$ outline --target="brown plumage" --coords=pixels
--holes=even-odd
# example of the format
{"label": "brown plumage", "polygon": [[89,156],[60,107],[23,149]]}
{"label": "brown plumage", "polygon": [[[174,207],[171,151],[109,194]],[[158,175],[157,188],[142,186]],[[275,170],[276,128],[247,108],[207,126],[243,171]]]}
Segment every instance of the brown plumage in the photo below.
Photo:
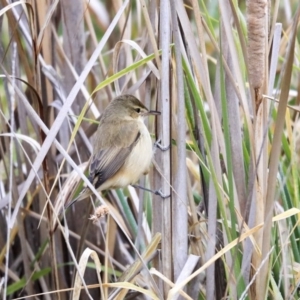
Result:
{"label": "brown plumage", "polygon": [[[98,191],[114,188],[121,188],[137,182],[141,175],[147,173],[149,169],[152,157],[152,141],[148,130],[143,121],[144,117],[151,114],[156,115],[161,114],[156,111],[149,111],[138,99],[131,95],[123,95],[116,98],[110,103],[101,116],[96,134],[89,170],[89,179]],[[64,208],[67,208],[76,202],[85,198],[93,194],[89,188],[85,188],[79,195]]]}

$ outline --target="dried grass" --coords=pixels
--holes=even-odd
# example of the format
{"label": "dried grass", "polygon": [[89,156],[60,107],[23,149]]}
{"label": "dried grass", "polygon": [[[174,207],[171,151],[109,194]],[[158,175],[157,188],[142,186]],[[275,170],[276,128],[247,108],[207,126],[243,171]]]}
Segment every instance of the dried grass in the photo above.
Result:
{"label": "dried grass", "polygon": [[[298,29],[300,6],[296,0],[271,3],[267,1],[249,2],[246,7],[233,1],[191,1],[191,7],[181,0],[140,2],[122,1],[19,1],[12,3],[1,0],[0,21],[1,37],[0,134],[0,293],[3,299],[45,298],[134,299],[255,299],[293,299],[298,297],[300,254],[299,203],[298,130],[299,122]],[[92,149],[93,134],[102,111],[113,97],[123,93],[136,94],[148,108],[161,110],[161,118],[146,120],[154,140],[159,140],[160,147],[156,146],[152,170],[139,184],[153,190],[160,190],[162,197],[133,187],[98,194],[85,175]],[[80,192],[83,182],[95,193],[93,199],[80,202],[65,213],[62,207]]]}

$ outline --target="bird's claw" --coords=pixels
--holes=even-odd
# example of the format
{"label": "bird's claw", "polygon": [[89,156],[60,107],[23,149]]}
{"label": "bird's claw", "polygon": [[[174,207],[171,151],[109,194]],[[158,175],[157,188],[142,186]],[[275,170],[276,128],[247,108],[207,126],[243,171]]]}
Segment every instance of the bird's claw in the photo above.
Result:
{"label": "bird's claw", "polygon": [[159,190],[157,190],[153,192],[154,194],[159,196],[163,199],[166,199],[170,197],[170,194],[168,195],[163,194],[161,189]]}
{"label": "bird's claw", "polygon": [[156,195],[162,197],[160,198],[166,199],[170,197],[170,195],[164,195],[161,190],[162,189],[158,190],[152,191],[154,190],[152,190],[138,185],[132,184],[131,186],[135,188],[138,188],[143,190],[146,191],[150,192]]}
{"label": "bird's claw", "polygon": [[170,149],[170,145],[166,146],[163,146],[161,143],[161,139],[158,139],[154,144],[154,146],[158,148],[162,151],[166,151]]}

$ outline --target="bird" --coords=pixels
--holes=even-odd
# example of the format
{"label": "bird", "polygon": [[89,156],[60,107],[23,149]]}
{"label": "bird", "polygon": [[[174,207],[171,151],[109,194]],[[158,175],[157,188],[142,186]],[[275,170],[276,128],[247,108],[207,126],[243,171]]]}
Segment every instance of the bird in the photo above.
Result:
{"label": "bird", "polygon": [[[121,95],[112,100],[101,115],[95,137],[92,156],[90,160],[88,179],[99,192],[104,190],[122,188],[136,183],[143,174],[146,175],[149,171],[153,153],[152,140],[149,132],[144,122],[145,117],[151,115],[160,115],[159,111],[150,110],[138,99],[132,95]],[[65,206],[65,210],[75,203],[94,194],[87,186],[79,195]]]}

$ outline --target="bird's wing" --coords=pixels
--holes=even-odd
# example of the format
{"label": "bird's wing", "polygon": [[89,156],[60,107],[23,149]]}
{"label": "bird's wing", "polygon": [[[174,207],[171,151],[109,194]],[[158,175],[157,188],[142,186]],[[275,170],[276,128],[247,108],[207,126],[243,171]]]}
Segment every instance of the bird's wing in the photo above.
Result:
{"label": "bird's wing", "polygon": [[95,144],[94,149],[94,153],[91,160],[90,169],[89,179],[94,185],[96,189],[100,187],[104,182],[116,174],[124,164],[127,158],[131,152],[133,148],[137,143],[140,137],[140,133],[138,127],[135,123],[128,123],[120,129],[120,127],[118,131],[110,130],[114,134],[108,136],[105,126],[101,126],[99,129],[99,134],[101,134],[98,141]]}

